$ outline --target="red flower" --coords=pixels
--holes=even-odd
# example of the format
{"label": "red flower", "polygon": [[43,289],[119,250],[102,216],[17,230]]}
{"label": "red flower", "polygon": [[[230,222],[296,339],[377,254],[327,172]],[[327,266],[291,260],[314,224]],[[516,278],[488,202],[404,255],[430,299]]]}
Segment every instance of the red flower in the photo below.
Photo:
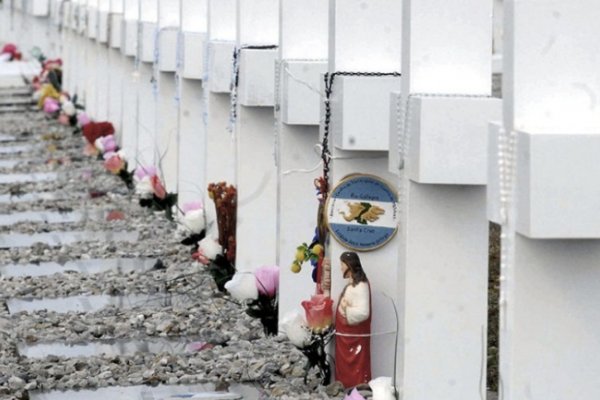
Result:
{"label": "red flower", "polygon": [[93,145],[98,138],[111,135],[115,133],[115,130],[113,126],[110,122],[100,122],[98,123],[94,122],[90,122],[83,127],[83,134],[89,143]]}
{"label": "red flower", "polygon": [[8,54],[11,56],[11,60],[20,60],[21,58],[21,54],[15,44],[9,43],[4,46],[0,52],[0,54]]}
{"label": "red flower", "polygon": [[304,301],[301,303],[304,309],[308,326],[315,331],[324,330],[333,324],[333,301],[330,297],[323,295],[313,295],[309,301]]}
{"label": "red flower", "polygon": [[43,65],[43,69],[46,71],[51,69],[58,68],[62,67],[63,61],[62,63],[62,59],[58,58],[59,59],[47,60],[45,61]]}
{"label": "red flower", "polygon": [[153,175],[151,178],[151,183],[154,193],[155,196],[160,199],[164,199],[167,195],[166,190],[157,175]]}

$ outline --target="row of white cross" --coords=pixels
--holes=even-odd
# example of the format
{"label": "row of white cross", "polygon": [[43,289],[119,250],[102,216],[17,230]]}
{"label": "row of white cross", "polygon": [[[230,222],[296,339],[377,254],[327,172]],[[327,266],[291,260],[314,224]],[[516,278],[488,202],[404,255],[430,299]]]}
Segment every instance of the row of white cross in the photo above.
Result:
{"label": "row of white cross", "polygon": [[[280,303],[281,315],[292,310],[314,290],[308,268],[297,275],[288,270],[297,246],[313,238],[317,205],[312,181],[320,174],[319,146],[324,125],[323,72],[401,73],[403,77],[385,76],[338,76],[331,95],[331,183],[355,172],[377,175],[398,189],[402,216],[398,234],[384,248],[360,255],[373,288],[373,332],[398,332],[398,347],[393,334],[375,336],[372,345],[374,375],[395,375],[405,400],[471,400],[485,397],[488,272],[488,220],[502,224],[500,364],[500,396],[505,399],[561,400],[600,399],[600,320],[597,306],[600,302],[600,110],[600,8],[595,0],[504,0],[503,42],[493,47],[503,49],[503,99],[492,98],[493,0],[167,0],[85,1],[11,0],[5,0],[0,38],[21,38],[65,59],[65,88],[82,96],[91,115],[116,123],[123,147],[141,163],[161,165],[169,190],[179,191],[183,202],[205,196],[206,183],[226,180],[239,188],[238,269],[252,269],[265,264],[281,264]],[[333,296],[339,294],[343,279],[334,267]],[[345,248],[333,241],[327,251],[335,260]],[[390,297],[401,311],[398,323],[394,320]],[[234,74],[238,83],[230,100],[231,82]],[[50,19],[27,18],[22,10]],[[233,55],[236,48],[240,53],[234,66]]]}

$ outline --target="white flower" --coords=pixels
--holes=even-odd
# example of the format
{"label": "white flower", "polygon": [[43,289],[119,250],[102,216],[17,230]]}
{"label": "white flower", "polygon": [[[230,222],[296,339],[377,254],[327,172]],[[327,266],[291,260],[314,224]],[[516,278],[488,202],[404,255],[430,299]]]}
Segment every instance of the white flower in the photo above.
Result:
{"label": "white flower", "polygon": [[[213,260],[219,255],[221,255],[223,250],[222,247],[218,242],[218,241],[211,237],[206,237],[198,243],[199,245],[199,249],[208,259]],[[254,278],[253,274],[252,276],[253,280]],[[254,286],[256,286],[254,282]]]}
{"label": "white flower", "polygon": [[153,196],[153,188],[151,183],[151,179],[148,175],[142,179],[137,181],[136,185],[135,186],[135,192],[139,195],[144,198],[149,198]]}
{"label": "white flower", "polygon": [[288,339],[293,345],[299,348],[305,348],[310,343],[311,337],[311,333],[303,317],[299,312],[295,311],[285,315],[281,323],[282,328]]}
{"label": "white flower", "polygon": [[182,216],[180,220],[181,225],[188,231],[192,233],[198,234],[203,231],[205,227],[204,210],[200,209],[189,211]]}
{"label": "white flower", "polygon": [[392,384],[392,378],[388,377],[379,377],[374,379],[369,382],[369,386],[371,387],[373,395],[373,400],[395,400],[394,388]]}
{"label": "white flower", "polygon": [[237,272],[230,281],[225,284],[225,288],[233,298],[239,301],[254,300],[258,298],[258,290],[256,286],[254,274],[250,272]]}
{"label": "white flower", "polygon": [[74,105],[71,101],[66,101],[62,103],[62,110],[66,115],[70,116],[74,116],[76,113],[76,109]]}
{"label": "white flower", "polygon": [[117,151],[116,154],[117,155],[123,160],[127,162],[128,160],[125,151],[121,149],[122,150]]}
{"label": "white flower", "polygon": [[100,137],[99,138],[95,140],[94,145],[96,148],[100,153],[104,153],[104,148],[103,139],[104,138]]}

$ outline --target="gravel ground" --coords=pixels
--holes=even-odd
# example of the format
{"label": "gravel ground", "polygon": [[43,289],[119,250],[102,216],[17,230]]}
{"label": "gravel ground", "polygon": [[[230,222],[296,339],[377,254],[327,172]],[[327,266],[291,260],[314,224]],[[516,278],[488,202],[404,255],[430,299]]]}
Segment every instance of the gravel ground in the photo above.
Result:
{"label": "gravel ground", "polygon": [[[26,159],[12,168],[0,167],[0,177],[6,174],[55,172],[60,176],[55,181],[20,183],[0,183],[0,195],[51,192],[60,195],[61,199],[0,203],[0,215],[30,211],[55,212],[89,212],[93,217],[66,223],[26,222],[0,226],[0,236],[15,233],[27,234],[76,231],[82,232],[125,231],[139,232],[139,240],[130,243],[101,240],[100,234],[95,240],[53,247],[39,242],[30,247],[0,249],[0,264],[25,264],[52,261],[60,263],[84,259],[131,258],[159,258],[163,266],[147,271],[120,273],[111,271],[91,275],[75,272],[59,273],[48,276],[0,277],[0,345],[0,397],[26,399],[31,391],[43,391],[137,385],[212,383],[222,386],[231,383],[244,382],[259,388],[262,398],[303,399],[343,398],[339,385],[319,386],[316,376],[309,375],[308,384],[304,383],[304,355],[280,337],[265,338],[259,323],[245,315],[241,306],[217,291],[212,280],[205,270],[191,261],[190,249],[178,244],[182,237],[175,224],[163,216],[139,207],[137,198],[127,191],[119,179],[105,172],[100,161],[82,155],[83,139],[44,117],[41,113],[0,116],[1,134],[16,136],[18,142],[4,142],[0,147],[36,144],[25,152],[0,154],[0,160]],[[161,338],[186,344],[194,340],[210,344],[207,349],[199,351],[173,352],[167,346],[161,351],[109,356],[25,358],[19,354],[19,347],[53,342],[61,344],[102,343],[122,339],[144,342]],[[112,306],[91,312],[58,312],[42,310],[9,314],[8,300],[58,299],[64,296],[123,295],[149,296],[148,300],[129,307]],[[104,216],[108,211],[122,211],[125,220],[107,221]]]}

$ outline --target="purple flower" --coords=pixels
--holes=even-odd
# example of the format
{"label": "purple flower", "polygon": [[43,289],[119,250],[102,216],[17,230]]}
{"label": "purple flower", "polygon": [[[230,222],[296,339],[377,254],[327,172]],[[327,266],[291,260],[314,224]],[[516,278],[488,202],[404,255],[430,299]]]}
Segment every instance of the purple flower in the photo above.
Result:
{"label": "purple flower", "polygon": [[277,294],[279,285],[279,266],[264,266],[257,269],[254,274],[256,282],[257,288],[260,294],[269,297],[273,297]]}
{"label": "purple flower", "polygon": [[103,157],[104,160],[107,160],[116,155],[117,155],[117,153],[113,151],[108,151],[110,152],[105,152],[102,157]]}
{"label": "purple flower", "polygon": [[156,175],[157,171],[155,167],[149,166],[139,166],[136,168],[135,175],[136,179],[140,181],[146,177],[150,177]]}
{"label": "purple flower", "polygon": [[192,211],[201,210],[203,209],[203,203],[200,201],[197,201],[193,202],[185,203],[182,207],[182,211],[186,214]]}
{"label": "purple flower", "polygon": [[47,97],[44,102],[44,106],[43,107],[45,113],[52,114],[57,112],[60,110],[60,106],[58,101],[52,98],[48,97]]}
{"label": "purple flower", "polygon": [[344,400],[365,400],[365,398],[360,394],[356,388],[352,391],[352,392],[344,397]]}
{"label": "purple flower", "polygon": [[114,135],[110,135],[100,138],[100,139],[102,143],[104,153],[105,152],[112,152],[116,150],[117,146],[117,144],[115,140]]}
{"label": "purple flower", "polygon": [[85,112],[80,112],[77,116],[77,118],[79,125],[83,127],[91,122],[89,117],[88,116]]}

